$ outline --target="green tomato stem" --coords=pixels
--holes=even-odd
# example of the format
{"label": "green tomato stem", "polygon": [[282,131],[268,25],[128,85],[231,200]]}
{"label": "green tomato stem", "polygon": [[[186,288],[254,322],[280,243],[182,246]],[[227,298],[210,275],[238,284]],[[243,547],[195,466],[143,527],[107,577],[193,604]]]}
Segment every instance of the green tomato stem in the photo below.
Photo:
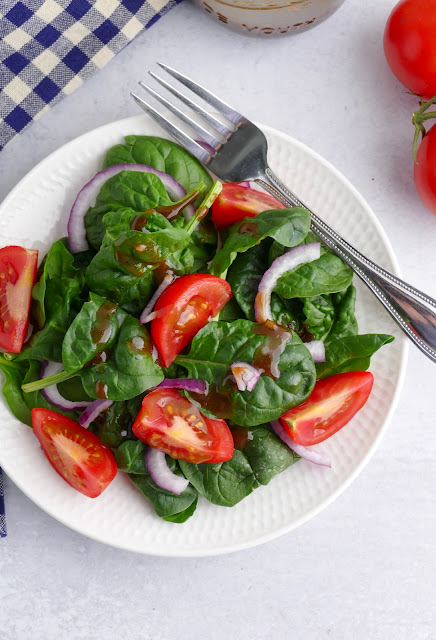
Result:
{"label": "green tomato stem", "polygon": [[431,119],[436,118],[436,111],[428,112],[427,113],[427,109],[436,102],[436,96],[427,101],[421,104],[420,108],[412,114],[412,123],[415,127],[415,131],[413,143],[413,148],[414,160],[416,164],[417,153],[419,144],[419,140],[422,135],[422,139],[426,134],[426,130],[423,123]]}
{"label": "green tomato stem", "polygon": [[22,390],[26,393],[28,393],[36,391],[70,379],[78,375],[78,370],[73,372],[62,371],[57,374],[32,382],[22,385]]}

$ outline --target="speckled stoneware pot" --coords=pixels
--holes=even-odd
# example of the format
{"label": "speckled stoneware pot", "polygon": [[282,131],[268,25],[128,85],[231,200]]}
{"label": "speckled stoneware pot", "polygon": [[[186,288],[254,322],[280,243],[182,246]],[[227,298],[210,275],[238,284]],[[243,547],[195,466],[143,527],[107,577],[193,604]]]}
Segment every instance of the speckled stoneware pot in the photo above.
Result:
{"label": "speckled stoneware pot", "polygon": [[299,33],[315,26],[327,18],[338,9],[345,0],[194,0],[195,4],[210,15],[213,19],[232,29],[248,35],[260,37],[268,37]]}

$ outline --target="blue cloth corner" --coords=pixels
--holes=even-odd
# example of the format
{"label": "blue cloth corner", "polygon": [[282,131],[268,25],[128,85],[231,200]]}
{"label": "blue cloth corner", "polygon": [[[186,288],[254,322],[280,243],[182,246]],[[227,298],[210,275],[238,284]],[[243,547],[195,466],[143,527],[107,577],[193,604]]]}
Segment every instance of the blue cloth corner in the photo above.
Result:
{"label": "blue cloth corner", "polygon": [[0,0],[0,150],[50,107],[75,90],[80,84],[110,61],[120,50],[182,0],[119,0],[113,3],[102,0]]}

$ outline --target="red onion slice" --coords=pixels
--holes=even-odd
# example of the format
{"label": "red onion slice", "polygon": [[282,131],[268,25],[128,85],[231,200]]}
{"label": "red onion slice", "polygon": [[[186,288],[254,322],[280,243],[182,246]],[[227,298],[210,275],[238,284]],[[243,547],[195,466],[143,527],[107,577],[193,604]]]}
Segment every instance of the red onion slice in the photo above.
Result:
{"label": "red onion slice", "polygon": [[[45,399],[51,404],[64,411],[69,411],[82,410],[89,406],[92,403],[88,401],[70,401],[64,398],[57,389],[57,385],[51,385],[40,390]],[[62,364],[60,363],[49,361],[44,361],[41,367],[39,377],[42,379],[58,373],[63,370]]]}
{"label": "red onion slice", "polygon": [[154,482],[161,488],[174,494],[179,495],[186,489],[189,484],[189,480],[172,472],[168,466],[164,452],[147,446],[144,456],[146,466]]}
{"label": "red onion slice", "polygon": [[304,344],[311,354],[313,359],[315,363],[318,362],[326,362],[325,346],[323,340],[315,340]]}
{"label": "red onion slice", "polygon": [[[88,243],[86,237],[86,231],[84,223],[84,217],[90,206],[94,204],[97,196],[101,188],[106,181],[122,171],[137,171],[145,173],[152,173],[160,178],[171,199],[175,201],[181,200],[186,193],[185,189],[171,176],[150,166],[141,164],[126,163],[114,165],[104,170],[99,172],[80,190],[72,207],[67,226],[70,253],[77,253],[88,249]],[[191,218],[195,211],[194,207],[190,205],[186,207],[187,217]]]}
{"label": "red onion slice", "polygon": [[272,428],[278,437],[291,449],[301,457],[315,464],[331,468],[332,464],[329,458],[323,455],[318,452],[301,445],[294,443],[279,420],[270,422]]}
{"label": "red onion slice", "polygon": [[255,301],[255,313],[257,322],[262,323],[273,319],[271,311],[271,294],[277,284],[278,279],[288,272],[303,264],[317,260],[320,256],[321,244],[317,242],[295,247],[281,256],[275,259],[268,270],[264,274],[260,282],[257,295]]}
{"label": "red onion slice", "polygon": [[89,404],[89,406],[83,412],[79,418],[79,423],[82,427],[87,428],[95,419],[98,415],[109,408],[113,404],[113,400],[103,399],[98,399]]}
{"label": "red onion slice", "polygon": [[152,389],[167,388],[182,389],[187,391],[201,394],[205,394],[208,386],[206,382],[202,380],[186,378],[178,378],[174,379],[164,379],[160,384]]}
{"label": "red onion slice", "polygon": [[176,277],[173,272],[169,271],[167,273],[151,298],[145,307],[139,319],[141,324],[145,324],[151,320],[149,317],[158,299],[162,294],[165,289],[176,279]]}
{"label": "red onion slice", "polygon": [[236,381],[237,386],[239,391],[246,391],[244,390],[252,391],[255,387],[261,375],[261,371],[249,363],[237,361],[233,363],[231,366],[232,373]]}

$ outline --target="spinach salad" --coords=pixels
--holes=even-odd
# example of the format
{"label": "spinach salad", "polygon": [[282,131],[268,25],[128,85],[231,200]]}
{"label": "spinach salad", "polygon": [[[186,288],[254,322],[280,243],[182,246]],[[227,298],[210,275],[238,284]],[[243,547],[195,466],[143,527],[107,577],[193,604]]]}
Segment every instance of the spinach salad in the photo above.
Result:
{"label": "spinach salad", "polygon": [[[4,375],[3,394],[14,417],[33,428],[52,466],[74,487],[91,498],[100,494],[119,470],[125,472],[162,519],[180,524],[194,514],[199,495],[217,505],[233,506],[303,457],[327,465],[310,445],[322,441],[344,426],[364,404],[372,387],[372,374],[367,372],[372,354],[394,338],[381,334],[359,334],[355,314],[356,292],[351,269],[310,232],[310,214],[302,208],[287,209],[272,197],[243,184],[220,184],[186,151],[169,140],[145,136],[130,136],[107,152],[102,169],[79,193],[68,220],[68,236],[53,243],[36,271],[36,252],[9,246],[1,251],[22,250],[36,272],[28,291],[32,332],[26,341],[28,308],[14,343],[0,325],[1,346],[7,349],[0,357],[0,368]],[[59,435],[84,449],[59,452]]]}

